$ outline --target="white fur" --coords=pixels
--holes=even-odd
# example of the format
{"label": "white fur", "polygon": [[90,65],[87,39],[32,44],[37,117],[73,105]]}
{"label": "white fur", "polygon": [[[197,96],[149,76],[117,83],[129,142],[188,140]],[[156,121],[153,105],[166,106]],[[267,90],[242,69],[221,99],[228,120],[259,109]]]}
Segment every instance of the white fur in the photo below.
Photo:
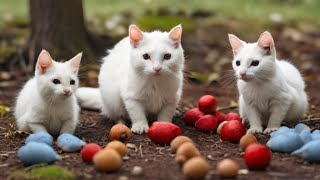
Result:
{"label": "white fur", "polygon": [[[77,58],[81,58],[81,53],[69,61],[63,63],[52,61],[52,65],[42,73],[36,65],[35,76],[26,83],[18,96],[14,114],[16,118],[16,122],[19,130],[24,131],[33,131],[31,132],[45,131],[49,132],[51,135],[56,136],[63,133],[73,133],[76,127],[78,120],[80,107],[78,106],[76,98],[74,94],[79,84],[77,75],[78,67],[74,67],[76,70],[72,68],[72,61]],[[54,84],[52,79],[59,79],[62,84]],[[70,81],[71,79],[75,80],[75,85],[70,85]],[[69,95],[65,95],[64,91],[70,91]],[[39,57],[40,59],[41,53]]]}
{"label": "white fur", "polygon": [[[276,52],[271,35],[270,43],[272,44],[269,54],[257,45],[259,43],[246,43],[242,41],[242,45],[239,49],[234,49],[234,58],[232,63],[235,74],[238,79],[237,84],[240,96],[239,101],[240,115],[243,121],[249,121],[250,125],[248,132],[254,133],[263,131],[263,126],[267,126],[263,133],[269,133],[279,128],[283,121],[290,123],[297,122],[304,114],[307,110],[308,106],[308,99],[305,90],[305,85],[301,75],[295,66],[284,60],[281,61],[276,58]],[[252,60],[259,60],[259,66],[250,66]],[[240,60],[241,64],[240,66],[235,65],[237,60]],[[245,77],[240,76],[241,71],[246,73]],[[229,35],[229,38],[233,38],[235,41],[234,35]],[[266,43],[263,38],[261,44]],[[230,39],[231,45],[233,41]]]}
{"label": "white fur", "polygon": [[[147,131],[149,127],[146,115],[150,113],[154,113],[158,115],[158,120],[171,122],[182,93],[184,60],[183,50],[179,41],[177,46],[173,40],[168,37],[170,33],[157,31],[148,33],[142,31],[142,40],[136,44],[130,43],[130,38],[127,37],[122,40],[111,50],[109,55],[105,57],[99,75],[99,82],[103,105],[102,113],[111,120],[121,121],[125,119],[130,118],[132,122],[132,126],[131,130],[135,133],[141,134]],[[171,59],[167,60],[162,59],[165,53],[171,53]],[[147,53],[151,56],[151,60],[145,60],[142,55]],[[161,71],[158,73],[152,68],[161,67]],[[181,28],[179,25],[175,28]],[[137,31],[138,27],[133,30]]]}
{"label": "white fur", "polygon": [[76,97],[77,97],[81,107],[87,109],[91,110],[100,111],[103,109],[103,104],[102,102],[100,90],[97,88],[83,87],[76,90]]}

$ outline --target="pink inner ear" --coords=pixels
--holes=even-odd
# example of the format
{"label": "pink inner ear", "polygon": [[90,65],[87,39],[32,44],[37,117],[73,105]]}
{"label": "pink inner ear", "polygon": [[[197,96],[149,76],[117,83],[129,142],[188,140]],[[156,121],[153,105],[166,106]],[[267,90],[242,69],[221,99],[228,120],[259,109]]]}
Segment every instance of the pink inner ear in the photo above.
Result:
{"label": "pink inner ear", "polygon": [[237,36],[230,34],[229,35],[229,41],[231,45],[233,53],[234,57],[235,56],[240,48],[243,47],[243,43]]}
{"label": "pink inner ear", "polygon": [[70,60],[70,62],[73,73],[77,73],[79,69],[80,64],[82,56],[82,53],[80,53],[78,54]]}
{"label": "pink inner ear", "polygon": [[179,25],[175,27],[169,32],[169,38],[173,40],[176,47],[178,47],[181,42],[182,30],[182,29],[181,25]]}
{"label": "pink inner ear", "polygon": [[47,51],[43,50],[42,50],[38,58],[37,65],[37,66],[41,73],[45,73],[47,69],[51,67],[52,65],[52,59],[50,55]]}
{"label": "pink inner ear", "polygon": [[129,29],[129,33],[130,41],[133,46],[133,47],[137,47],[139,43],[143,38],[143,36],[142,32],[137,26],[133,25],[131,25]]}
{"label": "pink inner ear", "polygon": [[260,48],[268,51],[272,49],[271,48],[275,47],[274,46],[274,42],[272,37],[270,33],[269,32],[265,32],[261,34],[258,41],[258,47],[260,47]]}

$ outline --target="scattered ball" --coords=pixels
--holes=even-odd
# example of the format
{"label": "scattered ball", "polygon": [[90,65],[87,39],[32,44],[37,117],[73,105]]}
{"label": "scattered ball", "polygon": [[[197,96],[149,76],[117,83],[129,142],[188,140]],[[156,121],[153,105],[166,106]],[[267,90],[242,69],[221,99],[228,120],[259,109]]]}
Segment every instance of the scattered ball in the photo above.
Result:
{"label": "scattered ball", "polygon": [[176,153],[176,160],[180,165],[184,164],[187,160],[193,157],[200,156],[200,152],[199,151],[193,143],[189,142],[185,142],[179,147]]}
{"label": "scattered ball", "polygon": [[116,150],[109,148],[99,151],[94,157],[93,160],[95,168],[100,171],[105,171],[109,172],[116,171],[120,169],[122,164],[122,160],[120,155]]}
{"label": "scattered ball", "polygon": [[81,151],[81,156],[83,161],[88,162],[92,162],[93,160],[94,155],[102,149],[98,144],[94,143],[88,143],[90,144],[86,144]]}
{"label": "scattered ball", "polygon": [[108,146],[105,147],[105,149],[107,148],[111,148],[117,151],[122,157],[126,155],[128,151],[128,150],[125,144],[119,141],[115,140],[113,141],[112,141],[106,145]]}
{"label": "scattered ball", "polygon": [[154,143],[162,145],[169,145],[173,139],[182,134],[181,128],[178,126],[172,123],[168,122],[161,122],[157,121],[153,123],[152,124],[148,130],[147,134],[148,136]]}
{"label": "scattered ball", "polygon": [[242,122],[242,120],[239,114],[232,112],[231,112],[227,114],[226,117],[227,121],[233,120],[237,120],[241,122]]}
{"label": "scattered ball", "polygon": [[183,173],[187,178],[196,179],[202,179],[206,176],[209,171],[210,166],[209,165],[207,161],[201,157],[194,157],[189,160],[183,165]]}
{"label": "scattered ball", "polygon": [[226,158],[219,162],[218,162],[217,166],[217,170],[220,177],[225,178],[232,178],[237,176],[240,168],[239,164],[235,161],[231,159]]}
{"label": "scattered ball", "polygon": [[250,170],[264,170],[269,166],[271,159],[271,151],[266,146],[259,144],[250,144],[246,149],[243,157],[246,164]]}
{"label": "scattered ball", "polygon": [[253,134],[249,133],[248,133],[244,135],[240,140],[239,144],[242,150],[245,150],[247,146],[253,143],[257,143],[258,142],[256,138]]}
{"label": "scattered ball", "polygon": [[245,127],[240,121],[236,120],[231,120],[222,126],[220,133],[221,137],[222,140],[227,141],[234,143],[239,143],[240,139],[246,134],[246,129]]}
{"label": "scattered ball", "polygon": [[198,104],[199,110],[205,113],[206,114],[214,114],[216,111],[217,106],[217,102],[214,96],[210,95],[205,95],[203,96],[199,99]]}
{"label": "scattered ball", "polygon": [[186,124],[190,125],[194,125],[198,119],[199,119],[203,116],[206,115],[197,108],[194,108],[189,110],[185,113],[184,118],[184,120]]}
{"label": "scattered ball", "polygon": [[185,136],[178,136],[170,143],[171,151],[174,153],[176,153],[177,149],[184,143],[186,142],[190,142],[193,143],[193,139],[192,141],[189,137]]}
{"label": "scattered ball", "polygon": [[222,123],[222,122],[227,120],[226,117],[226,115],[224,113],[220,112],[217,111],[217,113],[216,111],[214,115],[218,122],[218,124]]}
{"label": "scattered ball", "polygon": [[218,124],[217,120],[216,119],[213,115],[206,115],[202,117],[195,123],[195,125],[196,129],[200,131],[207,132],[215,132],[217,130]]}
{"label": "scattered ball", "polygon": [[120,141],[124,143],[127,143],[132,136],[133,134],[132,132],[126,125],[122,124],[117,124],[113,126],[110,130],[109,137],[111,141],[116,140]]}

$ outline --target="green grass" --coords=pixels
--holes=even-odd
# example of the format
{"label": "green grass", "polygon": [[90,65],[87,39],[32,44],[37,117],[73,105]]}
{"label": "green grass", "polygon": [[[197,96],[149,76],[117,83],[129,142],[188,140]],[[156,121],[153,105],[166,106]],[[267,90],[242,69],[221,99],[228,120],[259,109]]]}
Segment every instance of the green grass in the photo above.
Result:
{"label": "green grass", "polygon": [[144,15],[145,10],[155,10],[159,7],[175,8],[182,9],[189,13],[195,10],[204,9],[215,13],[220,16],[236,18],[243,20],[247,18],[264,21],[265,20],[269,20],[269,15],[272,13],[279,13],[283,15],[283,19],[288,22],[291,21],[307,21],[316,23],[320,23],[320,13],[319,9],[320,5],[320,1],[316,0],[120,0],[122,1],[114,0],[84,0],[87,18],[98,16],[107,16],[120,11],[130,10],[135,15],[139,17]]}
{"label": "green grass", "polygon": [[15,171],[9,175],[7,179],[10,180],[19,180],[23,179],[28,180],[40,180],[44,179],[49,180],[53,180],[57,179],[64,180],[70,180],[75,179],[75,175],[72,172],[65,169],[59,166],[55,165],[49,165],[51,166],[36,167],[28,168],[20,170]]}
{"label": "green grass", "polygon": [[[319,9],[320,5],[320,0],[83,0],[86,18],[89,21],[96,17],[108,17],[115,13],[123,11],[130,11],[136,18],[140,18],[145,15],[146,10],[153,11],[160,7],[164,7],[170,9],[181,9],[189,13],[195,10],[202,9],[212,12],[219,16],[235,18],[236,19],[245,20],[249,18],[251,20],[268,21],[270,13],[281,13],[285,22],[305,21],[317,24],[320,24],[320,13]],[[20,18],[29,19],[28,6],[29,5],[28,0],[8,0],[6,1],[2,0],[0,3],[0,25],[13,18]]]}

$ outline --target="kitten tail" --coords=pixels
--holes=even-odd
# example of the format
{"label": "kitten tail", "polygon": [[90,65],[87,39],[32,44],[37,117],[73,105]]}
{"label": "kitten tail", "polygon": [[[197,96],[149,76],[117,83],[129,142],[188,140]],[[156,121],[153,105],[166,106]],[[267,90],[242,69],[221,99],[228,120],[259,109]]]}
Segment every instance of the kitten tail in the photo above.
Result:
{"label": "kitten tail", "polygon": [[77,99],[81,107],[82,108],[91,110],[100,111],[102,110],[103,103],[102,102],[100,91],[98,88],[81,87],[83,88],[77,88],[76,95]]}

